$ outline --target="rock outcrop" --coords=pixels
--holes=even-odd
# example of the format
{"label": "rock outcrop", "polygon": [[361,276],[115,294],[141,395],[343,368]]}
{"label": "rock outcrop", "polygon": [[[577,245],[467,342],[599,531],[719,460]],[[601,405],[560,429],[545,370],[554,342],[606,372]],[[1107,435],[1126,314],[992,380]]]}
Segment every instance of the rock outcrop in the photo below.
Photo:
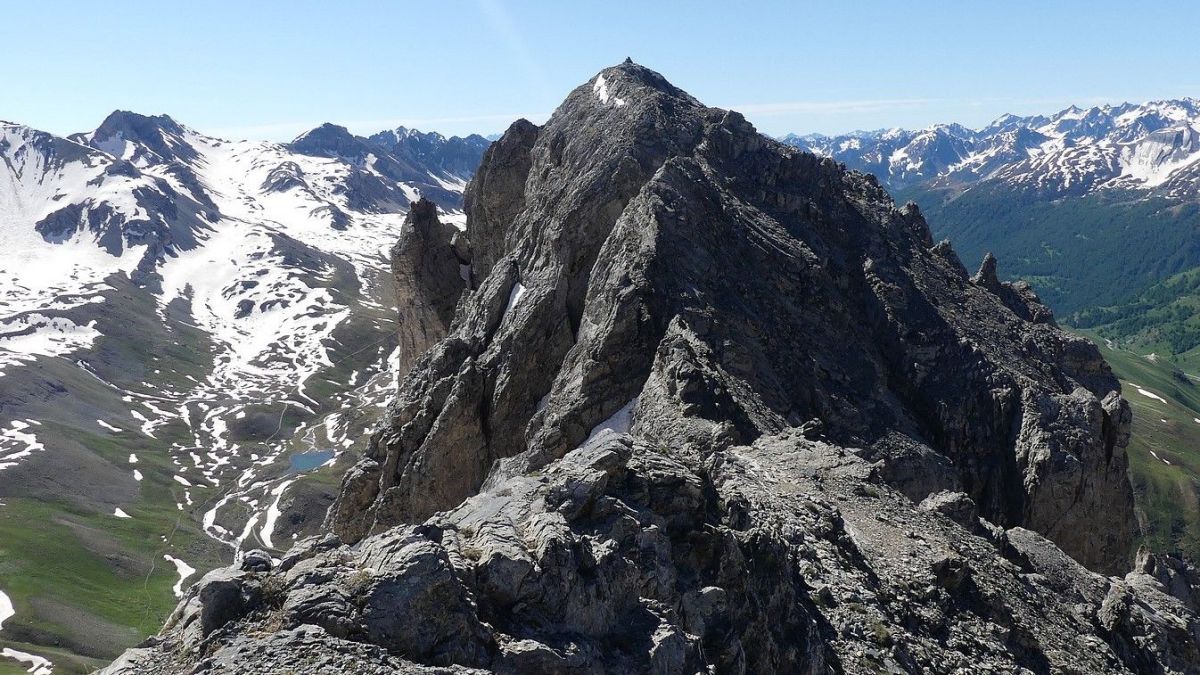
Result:
{"label": "rock outcrop", "polygon": [[422,198],[411,205],[398,242],[391,252],[399,316],[399,374],[404,376],[417,358],[448,333],[457,303],[463,292],[472,288],[471,252],[463,234],[453,225],[440,222],[435,203]]}
{"label": "rock outcrop", "polygon": [[[112,666],[109,673],[377,672],[490,671],[512,673],[689,672],[1198,672],[1200,632],[1188,566],[1143,555],[1132,573],[1133,517],[1125,454],[1131,412],[1096,348],[1059,330],[1031,290],[998,282],[992,260],[972,280],[948,245],[936,244],[915,205],[897,209],[874,179],[761,137],[738,113],[705,107],[652,71],[626,61],[576,89],[542,128],[521,121],[489,149],[466,198],[474,285],[457,303],[445,335],[414,361],[364,458],[348,472],[326,523],[334,534],[301,542],[271,570],[217,570],[195,584],[161,635]],[[448,306],[448,261],[404,254],[396,270],[424,270],[404,285],[426,317]],[[444,255],[451,243],[417,212],[400,250]]]}

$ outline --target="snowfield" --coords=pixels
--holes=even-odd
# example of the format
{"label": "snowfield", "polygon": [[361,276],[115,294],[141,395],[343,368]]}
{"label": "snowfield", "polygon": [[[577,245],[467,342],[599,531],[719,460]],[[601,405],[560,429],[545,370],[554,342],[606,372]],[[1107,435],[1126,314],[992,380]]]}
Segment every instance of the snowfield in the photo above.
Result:
{"label": "snowfield", "polygon": [[168,554],[164,554],[163,558],[175,566],[179,579],[172,589],[176,597],[183,598],[183,583],[197,571],[185,562]]}

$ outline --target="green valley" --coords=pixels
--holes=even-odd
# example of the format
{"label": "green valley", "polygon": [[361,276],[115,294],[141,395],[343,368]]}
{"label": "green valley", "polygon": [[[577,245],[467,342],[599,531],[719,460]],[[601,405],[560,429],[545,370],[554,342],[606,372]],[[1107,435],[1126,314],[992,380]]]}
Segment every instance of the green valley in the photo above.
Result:
{"label": "green valley", "polygon": [[965,265],[973,271],[989,250],[999,259],[1001,275],[1031,281],[1039,294],[1060,316],[1089,307],[1127,302],[1142,290],[1170,276],[1200,266],[1200,204],[1120,193],[1111,193],[1047,200],[1036,193],[983,183],[960,193],[924,189],[897,191],[897,201],[913,200],[921,207],[937,238],[949,238]]}

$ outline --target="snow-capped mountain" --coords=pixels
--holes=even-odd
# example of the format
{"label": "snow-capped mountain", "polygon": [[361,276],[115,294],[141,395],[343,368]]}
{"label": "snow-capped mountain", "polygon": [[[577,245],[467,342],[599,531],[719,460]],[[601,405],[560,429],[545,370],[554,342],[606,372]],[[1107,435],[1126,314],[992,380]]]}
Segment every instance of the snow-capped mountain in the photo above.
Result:
{"label": "snow-capped mountain", "polygon": [[[186,301],[195,321],[233,345],[233,335],[250,332],[263,340],[262,330],[247,328],[286,307],[317,303],[294,273],[274,279],[271,275],[302,266],[306,254],[315,261],[332,254],[360,279],[381,270],[383,250],[394,241],[409,202],[421,194],[435,193],[450,219],[458,218],[461,190],[470,174],[469,161],[426,167],[392,151],[406,149],[400,141],[389,148],[350,134],[343,128],[325,125],[288,144],[219,140],[185,128],[166,116],[152,117],[116,111],[93,132],[65,139],[7,122],[0,129],[0,318],[7,326],[34,311],[64,311],[96,300],[90,292],[104,287],[104,280],[117,273],[155,289],[157,301],[165,307],[177,298]],[[22,360],[29,352],[17,344],[38,342],[37,331],[0,340],[0,363]],[[323,260],[312,271],[327,273],[335,263]],[[473,144],[477,160],[487,144]],[[425,156],[440,157],[435,147]]]}
{"label": "snow-capped mountain", "polygon": [[[94,131],[62,138],[14,123],[0,123],[0,512],[17,519],[29,503],[62,509],[63,518],[120,518],[147,550],[120,549],[144,578],[169,580],[193,567],[203,569],[247,546],[286,546],[283,540],[316,525],[325,506],[322,481],[304,482],[308,472],[339,460],[363,435],[394,385],[396,336],[388,250],[396,241],[410,202],[424,195],[442,206],[442,219],[461,224],[462,191],[489,143],[480,137],[450,138],[400,128],[365,138],[326,124],[287,144],[216,139],[164,117],[115,112]],[[18,606],[32,600],[8,592]]]}
{"label": "snow-capped mountain", "polygon": [[1196,179],[1200,174],[1200,100],[1186,98],[1138,104],[1107,105],[1083,109],[1073,106],[1050,116],[1003,116],[981,130],[971,130],[956,124],[939,124],[919,131],[895,129],[853,133],[831,137],[818,135],[784,137],[784,142],[839,160],[851,168],[874,173],[895,190],[922,184],[941,187],[965,187],[985,180],[1050,196],[1078,195],[1107,190],[1135,190],[1171,198],[1196,199],[1200,194]]}
{"label": "snow-capped mountain", "polygon": [[850,168],[875,174],[899,199],[917,201],[939,238],[948,238],[967,266],[973,266],[990,251],[1004,262],[1003,275],[1028,280],[1062,318],[1084,308],[1123,302],[1158,281],[1200,265],[1200,100],[1188,98],[1136,104],[1105,105],[1086,109],[1073,106],[1052,115],[1003,116],[977,131],[949,123],[918,130],[890,129],[831,136],[787,136],[785,142],[840,161]]}

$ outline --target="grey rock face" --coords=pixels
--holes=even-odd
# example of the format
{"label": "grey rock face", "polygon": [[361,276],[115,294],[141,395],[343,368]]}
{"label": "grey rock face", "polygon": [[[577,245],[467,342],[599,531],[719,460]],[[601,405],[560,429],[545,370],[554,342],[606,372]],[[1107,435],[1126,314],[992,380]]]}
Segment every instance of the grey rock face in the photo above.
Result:
{"label": "grey rock face", "polygon": [[942,491],[929,496],[919,504],[919,510],[938,513],[969,530],[978,530],[978,511],[976,505],[965,493]]}
{"label": "grey rock face", "polygon": [[[490,149],[468,196],[468,227],[481,288],[464,301],[455,330],[417,364],[398,397],[396,414],[344,491],[345,518],[335,505],[332,524],[351,541],[363,536],[361,505],[376,529],[418,520],[454,505],[477,490],[496,459],[535,469],[580,444],[594,428],[637,397],[638,418],[652,414],[662,420],[640,428],[644,435],[700,451],[710,441],[701,421],[728,422],[738,443],[819,418],[829,439],[860,447],[916,501],[941,488],[968,493],[986,518],[1004,526],[1028,525],[1046,532],[1087,565],[1110,572],[1128,566],[1133,504],[1119,442],[1126,413],[1114,380],[1094,348],[1057,330],[1036,297],[997,281],[993,264],[969,282],[945,252],[933,253],[927,226],[914,206],[897,211],[876,182],[758,135],[740,115],[704,107],[648,70],[633,65],[613,68],[574,92],[540,131],[520,123]],[[446,457],[454,457],[455,478],[430,477]],[[1101,531],[1076,542],[1078,531]],[[352,516],[358,528],[339,527]]]}
{"label": "grey rock face", "polygon": [[399,241],[392,251],[392,264],[399,308],[400,344],[400,375],[407,373],[415,359],[448,333],[458,300],[464,291],[470,289],[472,277],[470,248],[456,227],[439,222],[436,205],[422,198],[411,205]]}
{"label": "grey rock face", "polygon": [[241,562],[241,569],[245,571],[262,572],[270,571],[273,566],[273,560],[269,553],[260,549],[254,549],[244,553]]}
{"label": "grey rock face", "polygon": [[525,204],[525,184],[528,178],[531,164],[530,152],[538,138],[538,127],[522,119],[514,123],[506,134],[488,148],[475,175],[464,194],[464,206],[472,215],[468,221],[468,234],[478,249],[474,262],[476,272],[481,278],[486,276],[505,249],[504,235],[507,227],[523,209]]}
{"label": "grey rock face", "polygon": [[[533,473],[509,479],[420,525],[402,526],[366,539],[356,549],[313,539],[299,544],[273,574],[237,580],[263,590],[260,609],[207,633],[187,629],[188,608],[153,647],[132,652],[108,673],[248,673],[284,662],[299,667],[315,655],[338,654],[337,669],[453,665],[503,673],[684,672],[1088,672],[1195,672],[1197,616],[1145,572],[1110,578],[1088,571],[1047,539],[1023,528],[977,528],[973,533],[934,509],[919,508],[876,476],[876,467],[844,448],[788,431],[714,452],[699,463],[623,434],[606,434]],[[229,584],[228,574],[212,574],[194,588],[184,606],[192,609],[213,583]]]}
{"label": "grey rock face", "polygon": [[[1130,413],[1096,348],[1059,330],[1031,292],[997,282],[993,268],[970,280],[948,245],[936,245],[916,208],[897,209],[874,180],[762,137],[737,113],[706,108],[647,69],[626,61],[576,89],[543,128],[520,122],[489,150],[467,199],[472,265],[480,281],[458,301],[445,335],[414,361],[361,462],[349,471],[326,523],[337,536],[301,541],[272,572],[202,580],[140,663],[114,665],[110,672],[257,672],[236,657],[294,642],[315,655],[339,654],[366,673],[373,666],[478,668],[497,673],[1198,672],[1200,625],[1189,599],[1193,569],[1142,555],[1137,572],[1119,578],[1130,567],[1133,515],[1125,459]],[[448,305],[448,264],[397,253],[415,271],[406,288],[429,316]],[[226,623],[204,631],[202,587],[233,583],[244,603],[219,601],[208,612]],[[451,244],[427,233],[411,233],[405,252],[428,242],[435,261]]]}

